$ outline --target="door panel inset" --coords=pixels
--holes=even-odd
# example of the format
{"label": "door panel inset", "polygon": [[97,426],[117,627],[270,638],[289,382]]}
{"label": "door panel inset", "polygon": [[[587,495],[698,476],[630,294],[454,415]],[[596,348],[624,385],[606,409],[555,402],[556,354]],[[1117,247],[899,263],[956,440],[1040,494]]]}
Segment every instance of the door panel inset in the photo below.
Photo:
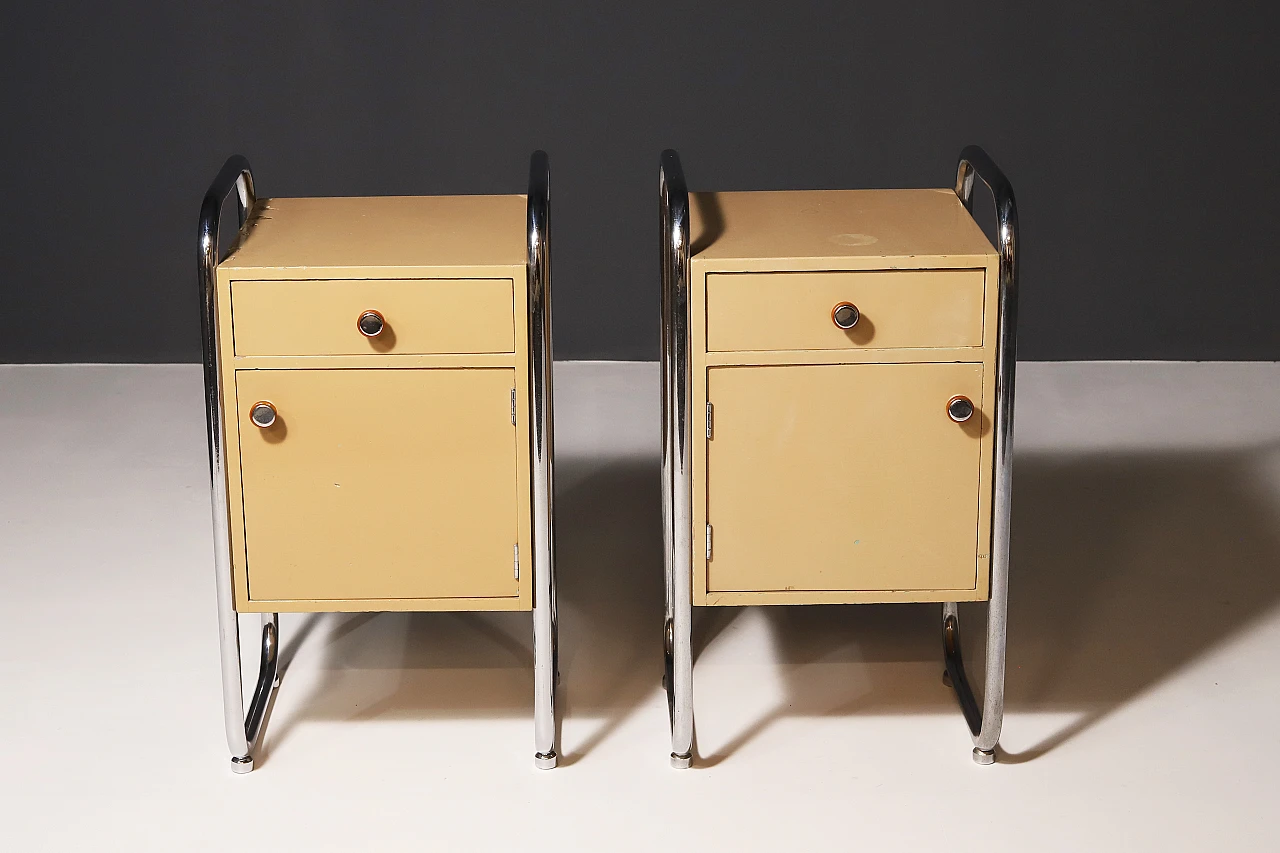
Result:
{"label": "door panel inset", "polygon": [[[510,409],[513,369],[430,369],[241,370],[235,373],[249,597],[254,600],[494,597],[518,595],[513,562],[517,533],[516,439]],[[258,401],[268,401],[276,412],[275,422],[263,429],[249,415]]]}
{"label": "door panel inset", "polygon": [[[707,443],[707,521],[712,527],[712,558],[706,563],[708,591],[975,589],[981,437],[991,424],[982,410],[982,364],[961,363],[878,364],[721,367],[708,370],[708,398],[714,407],[714,429]],[[959,394],[971,399],[977,409],[968,421],[956,424],[947,414],[948,401]]]}

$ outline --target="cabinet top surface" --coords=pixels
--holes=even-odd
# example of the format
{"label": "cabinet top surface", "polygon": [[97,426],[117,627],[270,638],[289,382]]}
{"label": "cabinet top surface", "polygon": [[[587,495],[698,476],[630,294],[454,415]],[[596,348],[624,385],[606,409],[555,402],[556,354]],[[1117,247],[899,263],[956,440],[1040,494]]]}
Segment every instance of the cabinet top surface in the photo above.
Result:
{"label": "cabinet top surface", "polygon": [[236,242],[220,267],[241,272],[262,269],[322,267],[355,268],[509,266],[526,264],[526,199],[524,195],[474,196],[282,198],[257,199],[247,237]]}
{"label": "cabinet top surface", "polygon": [[992,256],[996,251],[951,189],[898,189],[894,190],[865,190],[690,193],[690,235],[693,260],[715,264],[762,259],[793,260],[825,259],[926,258],[944,265],[949,256]]}

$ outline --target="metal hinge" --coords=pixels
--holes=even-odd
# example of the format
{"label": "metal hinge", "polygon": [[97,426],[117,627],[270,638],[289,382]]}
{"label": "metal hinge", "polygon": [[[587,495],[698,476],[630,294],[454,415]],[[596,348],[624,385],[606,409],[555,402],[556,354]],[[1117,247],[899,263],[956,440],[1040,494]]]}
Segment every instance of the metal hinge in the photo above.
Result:
{"label": "metal hinge", "polygon": [[706,526],[706,558],[709,562],[712,558],[712,526],[708,523]]}
{"label": "metal hinge", "polygon": [[514,560],[514,567],[513,571],[514,575],[514,579],[519,580],[520,576],[519,547],[517,543],[513,546]]}
{"label": "metal hinge", "polygon": [[513,427],[516,423],[516,389],[512,388],[510,394],[510,420]]}
{"label": "metal hinge", "polygon": [[713,404],[709,401],[706,405],[706,439],[712,439],[713,433]]}

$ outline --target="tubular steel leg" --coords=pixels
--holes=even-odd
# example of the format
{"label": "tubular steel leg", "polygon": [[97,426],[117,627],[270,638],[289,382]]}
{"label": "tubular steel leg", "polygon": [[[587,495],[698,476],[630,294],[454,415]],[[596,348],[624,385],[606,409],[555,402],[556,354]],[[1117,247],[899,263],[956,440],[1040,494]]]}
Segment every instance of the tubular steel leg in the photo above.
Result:
{"label": "tubular steel leg", "polygon": [[244,229],[256,200],[250,165],[243,156],[229,157],[211,185],[201,204],[198,238],[198,274],[202,305],[201,315],[206,416],[208,435],[214,539],[214,557],[220,642],[225,726],[234,772],[245,773],[253,769],[254,755],[278,677],[278,619],[275,614],[263,614],[260,673],[249,710],[245,713],[240,661],[239,627],[232,586],[221,381],[217,355],[218,325],[216,306],[216,269],[218,261],[220,214],[223,201],[234,190],[237,195],[239,226]]}
{"label": "tubular steel leg", "polygon": [[662,288],[662,466],[666,616],[664,628],[665,674],[672,737],[671,766],[681,769],[691,766],[694,727],[691,634],[692,565],[691,536],[690,410],[688,308],[689,292],[689,199],[678,155],[669,149],[660,158],[660,216]]}
{"label": "tubular steel leg", "polygon": [[538,151],[532,154],[528,197],[528,263],[530,375],[532,402],[532,489],[534,598],[535,766],[543,770],[557,766],[558,730],[554,695],[559,678],[558,663],[553,511],[554,486],[553,467],[554,442],[553,425],[549,225],[549,164],[546,152]]}
{"label": "tubular steel leg", "polygon": [[[232,766],[236,773],[247,773],[253,769],[254,757],[270,705],[279,683],[278,674],[279,636],[278,613],[262,613],[261,649],[258,680],[242,726],[248,750],[243,754],[235,755],[233,746]],[[235,664],[239,665],[238,653]]]}
{"label": "tubular steel leg", "polygon": [[970,145],[961,152],[957,172],[956,194],[972,213],[972,192],[975,176],[984,182],[994,197],[997,220],[999,263],[999,345],[996,368],[996,412],[994,430],[994,486],[992,527],[990,547],[991,582],[987,626],[987,644],[983,704],[980,710],[964,670],[960,642],[957,604],[944,603],[942,613],[946,674],[957,695],[974,740],[973,758],[979,764],[994,764],[1003,721],[1007,628],[1007,605],[1009,565],[1014,384],[1015,377],[1018,251],[1018,219],[1013,189],[1000,169],[980,147]]}

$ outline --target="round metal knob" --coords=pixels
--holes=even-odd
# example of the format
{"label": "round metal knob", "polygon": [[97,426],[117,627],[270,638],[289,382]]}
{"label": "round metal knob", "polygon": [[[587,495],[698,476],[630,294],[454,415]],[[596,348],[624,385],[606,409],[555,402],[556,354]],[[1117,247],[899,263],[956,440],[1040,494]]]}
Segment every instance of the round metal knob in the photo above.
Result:
{"label": "round metal knob", "polygon": [[951,398],[947,403],[946,410],[949,418],[956,423],[962,423],[969,420],[975,412],[975,407],[971,400],[967,397],[958,395]]}
{"label": "round metal knob", "polygon": [[273,404],[267,401],[259,401],[252,406],[250,413],[250,418],[254,425],[264,429],[270,427],[276,422],[277,414],[276,410]]}
{"label": "round metal knob", "polygon": [[385,321],[383,316],[377,310],[369,310],[361,313],[357,321],[357,327],[361,334],[370,338],[376,337],[384,331],[385,327]]}
{"label": "round metal knob", "polygon": [[837,327],[846,330],[852,329],[858,322],[860,318],[860,313],[858,308],[850,302],[843,302],[836,305],[832,311],[832,320]]}

